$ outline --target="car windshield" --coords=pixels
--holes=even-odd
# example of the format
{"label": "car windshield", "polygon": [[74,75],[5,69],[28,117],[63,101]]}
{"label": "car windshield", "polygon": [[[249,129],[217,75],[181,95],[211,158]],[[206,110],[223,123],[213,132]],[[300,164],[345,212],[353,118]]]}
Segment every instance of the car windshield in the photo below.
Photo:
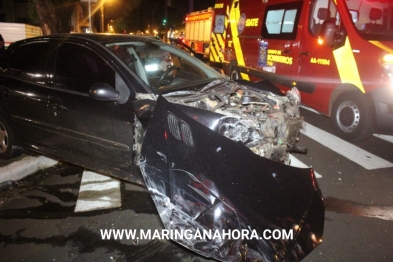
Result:
{"label": "car windshield", "polygon": [[351,15],[353,23],[362,35],[371,41],[375,36],[393,37],[393,20],[391,19],[393,16],[393,0],[366,0],[361,1],[357,0],[348,0],[344,1]]}
{"label": "car windshield", "polygon": [[144,41],[137,41],[133,42],[123,42],[106,44],[107,47],[129,68],[136,74],[149,86],[154,90],[164,90],[182,88],[202,83],[210,82],[218,78],[225,78],[225,77],[202,62],[177,48],[158,41],[154,42]]}

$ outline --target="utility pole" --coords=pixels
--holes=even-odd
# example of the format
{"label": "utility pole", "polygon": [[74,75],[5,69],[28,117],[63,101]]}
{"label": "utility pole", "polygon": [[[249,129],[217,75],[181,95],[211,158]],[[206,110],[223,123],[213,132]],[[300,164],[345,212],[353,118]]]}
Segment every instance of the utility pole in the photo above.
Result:
{"label": "utility pole", "polygon": [[165,4],[165,13],[164,22],[165,20],[164,25],[164,42],[167,43],[167,1],[169,0],[164,0]]}
{"label": "utility pole", "polygon": [[100,10],[101,12],[101,33],[105,32],[104,23],[104,5],[105,1],[103,0],[101,0]]}

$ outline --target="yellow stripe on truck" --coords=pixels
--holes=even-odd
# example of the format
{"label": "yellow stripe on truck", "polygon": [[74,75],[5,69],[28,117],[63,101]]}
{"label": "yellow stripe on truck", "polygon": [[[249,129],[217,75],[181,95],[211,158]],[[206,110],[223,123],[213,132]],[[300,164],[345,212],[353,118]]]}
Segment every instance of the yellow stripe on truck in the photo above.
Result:
{"label": "yellow stripe on truck", "polygon": [[393,49],[390,48],[383,44],[378,41],[368,41],[372,44],[384,50],[385,51],[393,54]]}
{"label": "yellow stripe on truck", "polygon": [[212,38],[214,43],[215,44],[211,46],[210,55],[210,60],[213,61],[218,62],[222,62],[223,60],[221,59],[220,52],[220,44],[218,44],[217,35],[218,34],[212,34]]}
{"label": "yellow stripe on truck", "polygon": [[[245,65],[244,58],[240,43],[237,26],[237,22],[239,21],[240,15],[240,3],[237,1],[233,1],[231,10],[230,11],[230,24],[232,35],[233,45],[235,49],[236,56],[238,65],[244,66]],[[249,76],[246,74],[241,73],[242,78],[246,80],[249,80]]]}
{"label": "yellow stripe on truck", "polygon": [[366,93],[360,77],[357,65],[351,46],[348,36],[345,41],[345,45],[344,46],[333,51],[334,58],[337,66],[337,69],[339,73],[340,79],[342,83],[352,83],[359,88],[361,92]]}

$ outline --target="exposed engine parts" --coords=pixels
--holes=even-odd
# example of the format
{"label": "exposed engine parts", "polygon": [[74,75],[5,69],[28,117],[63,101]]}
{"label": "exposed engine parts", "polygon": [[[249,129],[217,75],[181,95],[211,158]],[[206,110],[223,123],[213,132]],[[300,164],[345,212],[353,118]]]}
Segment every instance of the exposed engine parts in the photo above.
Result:
{"label": "exposed engine parts", "polygon": [[171,102],[194,107],[217,113],[222,115],[216,126],[208,126],[212,129],[232,140],[241,142],[256,154],[282,163],[289,164],[289,152],[296,149],[295,145],[299,131],[303,124],[303,118],[299,114],[300,96],[298,91],[295,87],[285,95],[280,96],[269,91],[263,90],[263,86],[258,88],[237,84],[233,82],[221,82],[213,82],[207,86],[200,92],[189,94],[179,92],[166,95],[166,99]]}

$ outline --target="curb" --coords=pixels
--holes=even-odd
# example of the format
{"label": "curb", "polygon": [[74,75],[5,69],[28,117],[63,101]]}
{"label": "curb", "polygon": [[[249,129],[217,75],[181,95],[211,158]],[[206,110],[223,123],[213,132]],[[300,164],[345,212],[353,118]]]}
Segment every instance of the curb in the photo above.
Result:
{"label": "curb", "polygon": [[36,172],[36,171],[50,167],[58,163],[58,161],[42,156],[34,157],[28,156],[20,160],[13,162],[6,166],[0,167],[0,183],[7,181],[16,181]]}

